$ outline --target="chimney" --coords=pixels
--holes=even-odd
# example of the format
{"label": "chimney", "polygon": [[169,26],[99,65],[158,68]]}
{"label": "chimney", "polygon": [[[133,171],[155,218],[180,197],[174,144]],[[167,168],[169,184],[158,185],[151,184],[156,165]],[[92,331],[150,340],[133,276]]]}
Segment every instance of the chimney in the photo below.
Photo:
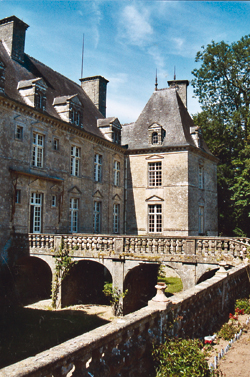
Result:
{"label": "chimney", "polygon": [[179,95],[182,101],[186,108],[187,108],[187,86],[189,85],[189,81],[187,80],[173,80],[168,82],[169,87],[174,87],[176,88]]}
{"label": "chimney", "polygon": [[105,118],[106,118],[106,101],[107,83],[110,82],[103,77],[101,76],[92,76],[94,77],[89,77],[80,79],[82,89],[83,89],[95,105]]}
{"label": "chimney", "polygon": [[29,26],[21,20],[14,16],[13,16],[0,20],[0,40],[2,40],[3,44],[11,58],[19,62],[23,63],[24,59],[24,55],[25,35],[26,30]]}

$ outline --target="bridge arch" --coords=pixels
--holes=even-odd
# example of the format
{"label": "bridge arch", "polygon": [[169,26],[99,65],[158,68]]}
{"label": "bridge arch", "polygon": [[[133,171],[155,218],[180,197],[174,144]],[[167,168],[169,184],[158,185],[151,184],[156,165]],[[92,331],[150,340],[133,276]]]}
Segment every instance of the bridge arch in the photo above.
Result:
{"label": "bridge arch", "polygon": [[123,313],[127,314],[137,310],[147,305],[149,300],[155,296],[155,286],[157,282],[157,277],[159,265],[158,263],[140,263],[139,265],[134,267],[128,271],[125,277],[123,287],[124,292],[128,288],[128,292],[123,301]]}
{"label": "bridge arch", "polygon": [[199,276],[197,276],[198,280],[197,280],[196,284],[198,284],[208,279],[212,278],[219,269],[219,266],[211,268],[210,268],[205,271],[204,273]]}
{"label": "bridge arch", "polygon": [[42,259],[37,257],[31,256],[26,256],[17,260],[14,267],[15,275],[15,288],[19,302],[23,305],[27,305],[36,302],[40,300],[49,299],[51,294],[52,271],[48,263]]}
{"label": "bridge arch", "polygon": [[77,261],[77,264],[74,265],[67,276],[63,279],[61,287],[61,306],[63,307],[71,305],[82,304],[109,304],[108,298],[104,295],[103,291],[103,287],[105,282],[112,282],[112,276],[108,268],[104,266],[104,264],[88,259],[82,259]]}

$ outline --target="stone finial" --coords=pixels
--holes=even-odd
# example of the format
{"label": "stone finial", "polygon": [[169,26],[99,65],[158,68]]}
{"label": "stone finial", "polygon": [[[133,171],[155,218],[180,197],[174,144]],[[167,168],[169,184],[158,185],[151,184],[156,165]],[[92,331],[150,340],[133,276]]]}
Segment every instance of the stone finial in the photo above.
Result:
{"label": "stone finial", "polygon": [[228,275],[228,273],[225,268],[227,265],[228,264],[224,261],[223,261],[219,263],[220,268],[216,273],[215,275],[226,276]]}
{"label": "stone finial", "polygon": [[155,284],[156,291],[157,289],[156,295],[151,299],[153,300],[148,301],[148,306],[151,307],[153,307],[162,310],[166,309],[167,307],[170,303],[170,301],[165,295],[166,284],[162,282],[158,282],[156,286]]}

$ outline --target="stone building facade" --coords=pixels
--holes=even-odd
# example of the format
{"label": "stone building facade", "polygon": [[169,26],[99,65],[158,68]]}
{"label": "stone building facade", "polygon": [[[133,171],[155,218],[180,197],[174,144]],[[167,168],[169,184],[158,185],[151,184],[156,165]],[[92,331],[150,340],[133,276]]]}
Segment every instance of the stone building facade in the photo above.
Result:
{"label": "stone building facade", "polygon": [[212,156],[202,138],[200,130],[196,129],[186,109],[186,81],[169,82],[170,88],[155,91],[137,121],[133,124],[122,126],[116,117],[106,118],[106,87],[108,81],[101,76],[82,78],[80,86],[24,53],[26,30],[29,26],[13,15],[0,21],[0,157],[1,161],[0,184],[0,246],[2,263],[8,259],[7,251],[12,233],[91,233],[114,234],[196,235],[201,234],[216,235],[217,226],[216,159]]}

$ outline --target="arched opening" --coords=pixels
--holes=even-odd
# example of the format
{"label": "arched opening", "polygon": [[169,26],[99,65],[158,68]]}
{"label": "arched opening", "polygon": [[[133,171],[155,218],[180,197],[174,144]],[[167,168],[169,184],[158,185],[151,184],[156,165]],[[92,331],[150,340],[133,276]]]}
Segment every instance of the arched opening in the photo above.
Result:
{"label": "arched opening", "polygon": [[159,268],[158,275],[158,281],[160,281],[164,282],[167,286],[165,293],[167,297],[171,296],[175,293],[179,292],[183,290],[183,285],[181,277],[175,269],[171,266],[165,265],[166,264],[161,264]]}
{"label": "arched opening", "polygon": [[142,264],[130,270],[127,274],[124,281],[124,291],[128,288],[128,292],[124,299],[123,308],[123,314],[127,314],[139,309],[147,305],[149,300],[156,295],[156,291],[155,286],[157,282],[157,275],[159,266],[156,262],[155,264]]}
{"label": "arched opening", "polygon": [[198,284],[208,279],[212,278],[219,269],[220,268],[215,268],[217,269],[212,269],[208,271],[205,272],[198,280],[196,284]]}
{"label": "arched opening", "polygon": [[110,273],[107,268],[100,263],[88,260],[81,260],[71,269],[69,273],[62,282],[62,286],[61,303],[62,307],[79,304],[110,304],[108,299],[103,292],[104,282],[112,282],[112,277]]}
{"label": "arched opening", "polygon": [[17,294],[17,297],[22,305],[26,305],[42,300],[50,298],[51,292],[52,272],[49,266],[46,262],[39,258],[33,257],[23,257],[17,261],[14,267],[15,275],[15,290]]}

